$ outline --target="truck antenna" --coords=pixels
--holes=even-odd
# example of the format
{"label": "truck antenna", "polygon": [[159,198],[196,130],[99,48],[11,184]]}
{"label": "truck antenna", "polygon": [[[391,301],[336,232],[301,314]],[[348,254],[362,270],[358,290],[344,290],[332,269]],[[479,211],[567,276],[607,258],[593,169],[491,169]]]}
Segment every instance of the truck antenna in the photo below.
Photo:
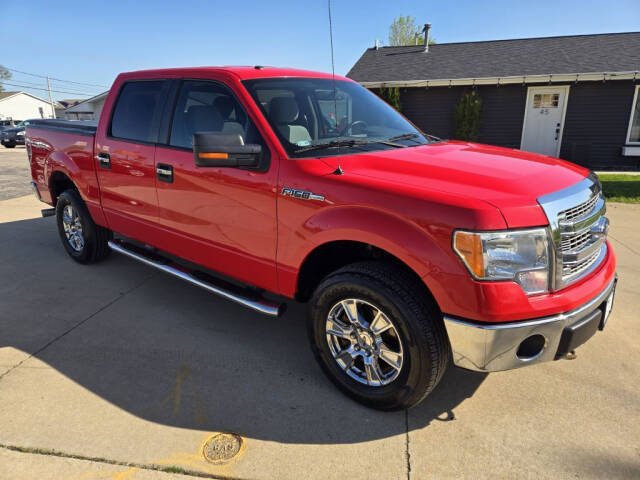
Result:
{"label": "truck antenna", "polygon": [[336,96],[337,96],[335,80],[334,54],[333,37],[332,19],[331,8],[331,0],[328,0],[328,11],[329,23],[330,45],[331,55],[332,77],[333,94],[334,104],[334,118],[336,125],[336,130],[338,126],[337,107],[337,101]]}

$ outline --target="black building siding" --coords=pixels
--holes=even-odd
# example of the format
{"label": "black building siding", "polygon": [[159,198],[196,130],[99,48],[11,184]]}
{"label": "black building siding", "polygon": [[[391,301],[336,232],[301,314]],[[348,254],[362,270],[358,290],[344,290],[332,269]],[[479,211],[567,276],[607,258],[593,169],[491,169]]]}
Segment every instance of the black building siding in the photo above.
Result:
{"label": "black building siding", "polygon": [[454,108],[464,90],[461,86],[450,88],[409,88],[400,90],[401,110],[403,114],[423,131],[435,136],[448,139],[453,138]]}
{"label": "black building siding", "polygon": [[[586,82],[570,85],[560,156],[564,159],[598,170],[640,170],[640,157],[625,157],[621,155],[625,141],[635,88],[631,81],[608,81],[604,82]],[[528,86],[514,85],[476,87],[482,102],[481,123],[478,138],[478,142],[514,148],[520,147]],[[402,112],[423,131],[442,138],[453,138],[454,108],[462,94],[470,87],[400,88]]]}
{"label": "black building siding", "polygon": [[478,93],[483,102],[482,107],[478,141],[488,144],[497,145],[513,148],[520,148],[526,102],[527,88],[520,85],[507,85],[498,87],[494,86],[478,87]]}
{"label": "black building siding", "polygon": [[600,170],[615,170],[640,169],[640,157],[622,157],[622,148],[625,144],[635,87],[632,81],[608,81],[604,83],[598,82],[579,83],[570,87],[560,157],[581,165]]}
{"label": "black building siding", "polygon": [[[520,85],[504,85],[499,87],[493,86],[480,86],[476,87],[478,94],[482,100],[481,120],[478,135],[478,142],[515,148],[520,147],[527,88]],[[454,138],[454,111],[459,98],[472,87],[437,87],[428,89],[422,88],[411,88],[401,89],[401,102],[403,114],[425,132],[443,138]]]}

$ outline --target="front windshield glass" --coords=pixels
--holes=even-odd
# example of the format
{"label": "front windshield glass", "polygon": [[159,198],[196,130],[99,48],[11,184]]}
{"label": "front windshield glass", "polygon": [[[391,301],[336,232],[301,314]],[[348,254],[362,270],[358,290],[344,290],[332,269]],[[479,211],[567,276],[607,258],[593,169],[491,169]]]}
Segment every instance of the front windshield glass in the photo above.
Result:
{"label": "front windshield glass", "polygon": [[351,153],[417,146],[429,143],[427,137],[377,96],[357,83],[340,80],[309,78],[248,79],[244,84],[262,111],[290,157],[315,157]]}

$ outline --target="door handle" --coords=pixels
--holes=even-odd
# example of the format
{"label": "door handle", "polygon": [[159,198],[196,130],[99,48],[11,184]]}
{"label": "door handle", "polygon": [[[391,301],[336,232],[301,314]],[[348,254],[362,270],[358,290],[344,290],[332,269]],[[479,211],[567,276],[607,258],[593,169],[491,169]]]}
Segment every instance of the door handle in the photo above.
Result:
{"label": "door handle", "polygon": [[157,176],[158,180],[168,183],[173,183],[173,166],[166,164],[157,164],[156,169]]}
{"label": "door handle", "polygon": [[559,137],[560,128],[558,128],[560,127],[556,128],[555,133],[555,140],[557,141]]}
{"label": "door handle", "polygon": [[111,167],[110,155],[107,153],[101,152],[97,154],[96,158],[103,169],[110,169]]}

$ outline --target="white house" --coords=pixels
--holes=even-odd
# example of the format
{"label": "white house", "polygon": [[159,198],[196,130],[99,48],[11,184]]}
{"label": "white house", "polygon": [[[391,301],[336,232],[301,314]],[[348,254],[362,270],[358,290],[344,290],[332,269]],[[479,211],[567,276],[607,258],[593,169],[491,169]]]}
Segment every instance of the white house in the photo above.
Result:
{"label": "white house", "polygon": [[47,101],[28,93],[20,91],[12,92],[0,92],[0,119],[6,120],[9,119],[20,121],[33,118],[53,118],[53,113],[51,104]]}
{"label": "white house", "polygon": [[102,93],[70,107],[65,110],[64,113],[65,119],[74,120],[98,120],[107,97],[108,91],[103,93]]}

